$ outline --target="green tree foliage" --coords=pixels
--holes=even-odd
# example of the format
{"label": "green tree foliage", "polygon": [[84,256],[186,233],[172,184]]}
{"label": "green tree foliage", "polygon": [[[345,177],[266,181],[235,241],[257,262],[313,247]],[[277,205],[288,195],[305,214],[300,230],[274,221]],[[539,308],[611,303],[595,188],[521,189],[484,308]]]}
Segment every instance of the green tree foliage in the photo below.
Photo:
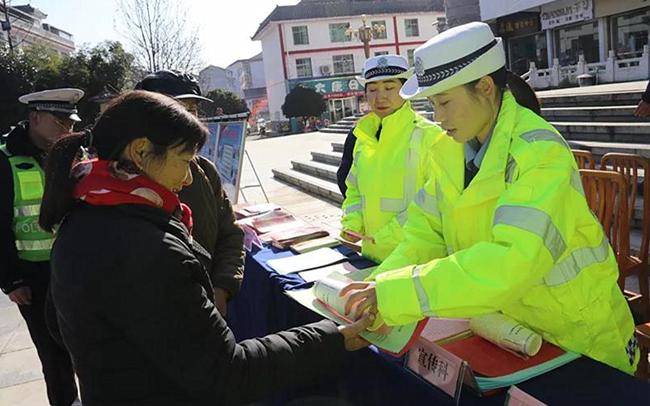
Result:
{"label": "green tree foliage", "polygon": [[82,89],[86,94],[79,104],[79,114],[84,121],[77,128],[93,123],[100,107],[88,99],[108,89],[118,92],[132,88],[135,80],[135,68],[133,62],[133,56],[126,52],[120,43],[107,41],[92,48],[83,48],[68,56],[60,56],[51,50],[41,46],[34,46],[11,53],[7,50],[0,48],[0,89],[4,89],[0,93],[0,134],[8,131],[10,126],[26,118],[26,107],[17,101],[18,97],[27,93],[53,88],[74,87]]}
{"label": "green tree foliage", "polygon": [[233,93],[229,91],[221,89],[217,89],[209,92],[205,96],[213,101],[213,103],[205,102],[201,102],[200,109],[200,117],[212,117],[218,115],[217,110],[220,108],[224,114],[233,114],[247,112],[249,111],[246,102]]}
{"label": "green tree foliage", "polygon": [[296,86],[285,98],[285,101],[281,108],[283,113],[286,117],[304,117],[319,116],[326,110],[326,105],[321,95],[314,90],[300,86]]}

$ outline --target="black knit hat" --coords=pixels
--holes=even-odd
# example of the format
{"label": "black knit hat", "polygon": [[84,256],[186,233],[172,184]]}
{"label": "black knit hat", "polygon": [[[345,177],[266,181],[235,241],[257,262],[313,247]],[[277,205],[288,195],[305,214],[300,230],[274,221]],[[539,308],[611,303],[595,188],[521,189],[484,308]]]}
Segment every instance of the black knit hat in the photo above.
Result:
{"label": "black knit hat", "polygon": [[187,74],[166,70],[162,70],[148,75],[134,86],[136,90],[145,90],[164,94],[180,100],[185,99],[192,99],[203,100],[212,102],[212,100],[202,96],[200,88],[195,78]]}

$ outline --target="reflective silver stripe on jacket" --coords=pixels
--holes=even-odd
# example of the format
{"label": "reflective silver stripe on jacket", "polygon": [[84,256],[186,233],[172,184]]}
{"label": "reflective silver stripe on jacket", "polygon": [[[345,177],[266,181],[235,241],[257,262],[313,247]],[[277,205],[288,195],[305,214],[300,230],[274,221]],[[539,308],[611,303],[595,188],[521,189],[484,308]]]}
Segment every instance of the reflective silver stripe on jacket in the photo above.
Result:
{"label": "reflective silver stripe on jacket", "polygon": [[555,286],[563,284],[572,280],[583,270],[597,263],[605,262],[609,256],[609,242],[605,236],[597,247],[584,247],[574,250],[571,254],[555,265],[547,275],[543,278],[544,282],[547,286]]}
{"label": "reflective silver stripe on jacket", "polygon": [[362,204],[360,203],[343,208],[346,215],[349,214],[362,211]]}
{"label": "reflective silver stripe on jacket", "polygon": [[564,138],[560,135],[550,130],[544,129],[532,130],[534,131],[527,132],[521,135],[521,139],[529,143],[540,141],[549,141],[558,143],[570,150],[570,147]]}
{"label": "reflective silver stripe on jacket", "polygon": [[584,196],[585,194],[581,178],[579,173],[577,170],[573,170],[571,174],[571,178],[570,181],[572,187],[580,194]]}
{"label": "reflective silver stripe on jacket", "polygon": [[497,208],[494,218],[493,225],[499,224],[512,226],[529,232],[538,236],[543,240],[546,247],[552,255],[554,262],[558,260],[567,247],[560,232],[555,225],[549,215],[541,210],[532,207],[504,205]]}
{"label": "reflective silver stripe on jacket", "polygon": [[348,174],[346,181],[347,182],[351,184],[354,188],[358,189],[358,182],[356,177],[351,170]]}
{"label": "reflective silver stripe on jacket", "polygon": [[413,270],[413,275],[412,277],[421,311],[423,315],[429,317],[433,317],[434,314],[430,306],[428,297],[427,296],[420,277],[420,273],[422,266],[423,265],[417,266]]}
{"label": "reflective silver stripe on jacket", "polygon": [[420,158],[419,151],[424,133],[421,128],[417,127],[412,132],[405,165],[407,169],[408,175],[404,178],[403,189],[403,197],[398,199],[392,198],[380,198],[380,210],[385,212],[398,213],[403,213],[405,217],[409,203],[413,201],[417,192],[417,170]]}
{"label": "reflective silver stripe on jacket", "polygon": [[423,186],[418,193],[415,198],[415,203],[426,213],[433,216],[439,217],[440,214],[436,197],[433,196],[426,191]]}
{"label": "reflective silver stripe on jacket", "polygon": [[41,205],[39,204],[34,204],[32,205],[26,205],[14,207],[14,217],[19,217],[38,216],[40,213]]}
{"label": "reflective silver stripe on jacket", "polygon": [[18,251],[33,251],[48,250],[52,248],[55,239],[47,239],[45,240],[16,240],[16,247]]}

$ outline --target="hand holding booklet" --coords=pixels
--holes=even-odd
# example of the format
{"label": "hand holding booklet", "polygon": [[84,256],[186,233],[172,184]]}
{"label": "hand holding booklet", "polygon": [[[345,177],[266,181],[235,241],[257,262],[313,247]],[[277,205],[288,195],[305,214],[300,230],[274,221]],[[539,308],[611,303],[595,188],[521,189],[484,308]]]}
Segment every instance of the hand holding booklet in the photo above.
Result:
{"label": "hand holding booklet", "polygon": [[[339,324],[349,324],[353,322],[344,312],[348,297],[340,295],[341,290],[350,283],[356,281],[362,281],[371,273],[374,268],[370,268],[348,272],[349,267],[342,272],[334,272],[323,278],[316,281],[313,287],[309,289],[289,291],[285,293],[304,306]],[[362,337],[388,354],[399,357],[404,354],[417,339],[425,325],[427,321],[423,321],[406,325],[389,327],[377,322],[367,330],[361,333]]]}

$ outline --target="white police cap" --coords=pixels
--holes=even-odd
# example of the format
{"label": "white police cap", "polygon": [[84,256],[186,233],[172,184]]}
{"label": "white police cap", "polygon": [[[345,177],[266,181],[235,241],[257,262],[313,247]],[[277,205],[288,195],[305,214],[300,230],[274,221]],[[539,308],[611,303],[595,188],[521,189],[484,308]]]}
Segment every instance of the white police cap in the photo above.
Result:
{"label": "white police cap", "polygon": [[42,111],[69,115],[69,118],[74,121],[82,121],[77,114],[78,112],[76,104],[85,95],[82,90],[74,88],[60,88],[41,91],[27,94],[18,98],[19,102],[28,105],[31,110]]}

